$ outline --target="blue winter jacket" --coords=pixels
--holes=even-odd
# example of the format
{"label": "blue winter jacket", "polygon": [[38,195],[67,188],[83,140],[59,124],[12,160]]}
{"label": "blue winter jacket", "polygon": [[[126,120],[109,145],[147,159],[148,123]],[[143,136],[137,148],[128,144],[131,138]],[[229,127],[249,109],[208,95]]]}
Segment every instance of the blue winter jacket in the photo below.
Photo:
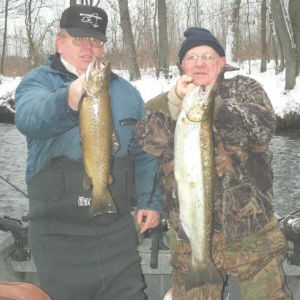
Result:
{"label": "blue winter jacket", "polygon": [[[27,136],[28,154],[26,176],[27,182],[40,171],[49,159],[59,156],[65,156],[77,161],[82,159],[78,118],[78,113],[71,110],[67,103],[69,84],[78,77],[68,72],[62,65],[58,54],[47,58],[46,65],[35,69],[26,74],[17,88],[15,93],[16,111],[16,125],[20,132]],[[144,103],[138,91],[128,82],[115,74],[113,74],[110,86],[110,93],[114,126],[118,136],[120,144],[119,150],[115,153],[115,157],[127,156],[129,144],[134,149],[135,165],[135,182],[139,209],[152,209],[158,211],[162,211],[160,188],[157,188],[149,204],[149,200],[153,186],[153,181],[158,170],[156,159],[143,151],[134,140],[134,122],[124,125],[121,120],[138,120],[144,115]]]}

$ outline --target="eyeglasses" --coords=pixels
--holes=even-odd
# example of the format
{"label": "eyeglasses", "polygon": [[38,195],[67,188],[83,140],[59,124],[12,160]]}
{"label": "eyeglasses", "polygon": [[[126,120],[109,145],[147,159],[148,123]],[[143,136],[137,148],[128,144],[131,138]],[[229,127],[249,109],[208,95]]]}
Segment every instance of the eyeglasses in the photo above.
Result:
{"label": "eyeglasses", "polygon": [[97,39],[90,37],[72,37],[72,42],[74,46],[78,46],[79,47],[83,45],[86,40],[90,41],[93,47],[98,48],[102,47],[105,43],[105,42],[98,39]]}
{"label": "eyeglasses", "polygon": [[207,63],[211,63],[218,57],[214,55],[209,53],[205,53],[201,55],[193,54],[186,57],[184,57],[184,61],[185,61],[189,63],[195,63],[201,58],[203,62]]}

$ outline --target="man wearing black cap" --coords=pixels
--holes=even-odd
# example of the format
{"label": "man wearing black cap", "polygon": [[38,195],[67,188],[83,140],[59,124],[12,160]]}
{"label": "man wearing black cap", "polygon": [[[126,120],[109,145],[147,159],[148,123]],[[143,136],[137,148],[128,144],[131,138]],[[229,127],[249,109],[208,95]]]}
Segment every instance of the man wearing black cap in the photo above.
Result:
{"label": "man wearing black cap", "polygon": [[168,217],[170,225],[169,233],[172,252],[171,264],[173,268],[172,277],[174,285],[166,299],[181,300],[217,300],[222,298],[222,284],[207,284],[187,290],[185,289],[184,278],[191,264],[191,250],[188,239],[181,235],[179,241],[178,232],[180,225],[177,186],[174,176],[174,135],[176,120],[181,110],[182,100],[189,91],[199,85],[212,90],[215,106],[214,111],[213,138],[215,154],[216,179],[215,180],[212,254],[217,268],[225,281],[227,272],[239,282],[241,299],[292,299],[286,287],[281,263],[285,257],[285,239],[273,215],[272,196],[272,171],[271,164],[272,154],[268,147],[275,129],[275,115],[268,97],[259,83],[252,79],[239,75],[229,79],[222,79],[226,61],[223,47],[211,32],[203,28],[192,27],[187,29],[184,34],[185,38],[179,52],[179,59],[183,74],[171,90],[149,101],[146,106],[147,110],[145,117],[138,122],[135,128],[136,138],[146,152],[157,156],[162,172],[160,177],[163,190],[163,205]]}
{"label": "man wearing black cap", "polygon": [[82,93],[86,69],[95,56],[104,59],[103,48],[106,41],[107,14],[100,8],[81,5],[70,6],[63,12],[60,24],[60,31],[56,40],[57,53],[47,58],[46,65],[30,71],[23,79],[16,91],[16,126],[27,137],[28,153],[26,176],[29,198],[29,242],[42,288],[55,300],[111,300],[115,299],[139,300],[146,299],[137,245],[134,221],[130,213],[132,199],[137,198],[137,222],[141,227],[141,232],[158,225],[161,208],[160,186],[156,185],[153,189],[153,181],[158,170],[155,157],[145,153],[134,140],[133,125],[144,115],[144,103],[139,93],[131,84],[115,74],[111,73],[110,94],[114,127],[119,138],[120,146],[112,159],[112,174],[114,181],[109,187],[119,212],[90,218],[89,211],[91,191],[83,188],[84,171],[78,120],[78,106]]}

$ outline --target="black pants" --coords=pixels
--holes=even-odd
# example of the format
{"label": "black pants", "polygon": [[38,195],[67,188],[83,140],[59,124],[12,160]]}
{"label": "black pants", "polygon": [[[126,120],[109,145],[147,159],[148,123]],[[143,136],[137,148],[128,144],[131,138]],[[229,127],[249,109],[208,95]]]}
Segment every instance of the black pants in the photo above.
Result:
{"label": "black pants", "polygon": [[80,199],[88,199],[91,195],[91,190],[84,190],[82,184],[85,173],[81,162],[73,161],[65,157],[58,157],[50,160],[38,174],[28,182],[28,189],[30,201],[29,221],[29,242],[42,287],[54,300],[142,300],[146,298],[143,290],[144,286],[137,247],[136,234],[133,219],[129,212],[130,208],[129,196],[127,187],[129,163],[127,157],[114,160],[113,175],[115,180],[111,190],[118,207],[119,214],[107,214],[91,218],[88,211],[88,206],[82,206]]}
{"label": "black pants", "polygon": [[31,221],[29,227],[29,242],[32,249],[33,256],[39,275],[41,286],[54,300],[134,300],[138,300],[147,299],[143,291],[144,286],[140,263],[140,257],[136,249],[136,234],[132,216],[125,214],[122,218],[110,225],[110,232],[103,235],[95,236],[82,236],[47,233],[42,223],[37,221]]}

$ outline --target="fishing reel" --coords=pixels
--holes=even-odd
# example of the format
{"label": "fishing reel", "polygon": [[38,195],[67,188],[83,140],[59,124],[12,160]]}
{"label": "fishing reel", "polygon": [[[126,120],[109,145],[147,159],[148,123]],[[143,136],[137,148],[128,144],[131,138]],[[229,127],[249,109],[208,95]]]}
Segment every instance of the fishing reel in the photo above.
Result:
{"label": "fishing reel", "polygon": [[288,251],[287,262],[290,264],[300,266],[300,217],[298,216],[289,215],[283,219],[280,223],[280,227],[283,232],[285,236],[287,241],[292,243],[293,245],[292,250]]}
{"label": "fishing reel", "polygon": [[10,256],[12,260],[19,261],[23,261],[30,260],[31,256],[31,250],[26,248],[27,244],[28,229],[23,224],[21,220],[9,217],[4,215],[3,217],[0,217],[0,230],[9,232],[10,231],[14,239],[14,244],[10,247],[9,252],[9,256]]}
{"label": "fishing reel", "polygon": [[151,242],[150,265],[151,268],[156,269],[158,266],[158,256],[159,250],[169,250],[169,247],[165,245],[163,238],[163,233],[169,230],[169,226],[167,218],[162,218],[164,219],[161,219],[159,224],[157,227],[147,231],[145,234],[145,237],[151,238]]}

